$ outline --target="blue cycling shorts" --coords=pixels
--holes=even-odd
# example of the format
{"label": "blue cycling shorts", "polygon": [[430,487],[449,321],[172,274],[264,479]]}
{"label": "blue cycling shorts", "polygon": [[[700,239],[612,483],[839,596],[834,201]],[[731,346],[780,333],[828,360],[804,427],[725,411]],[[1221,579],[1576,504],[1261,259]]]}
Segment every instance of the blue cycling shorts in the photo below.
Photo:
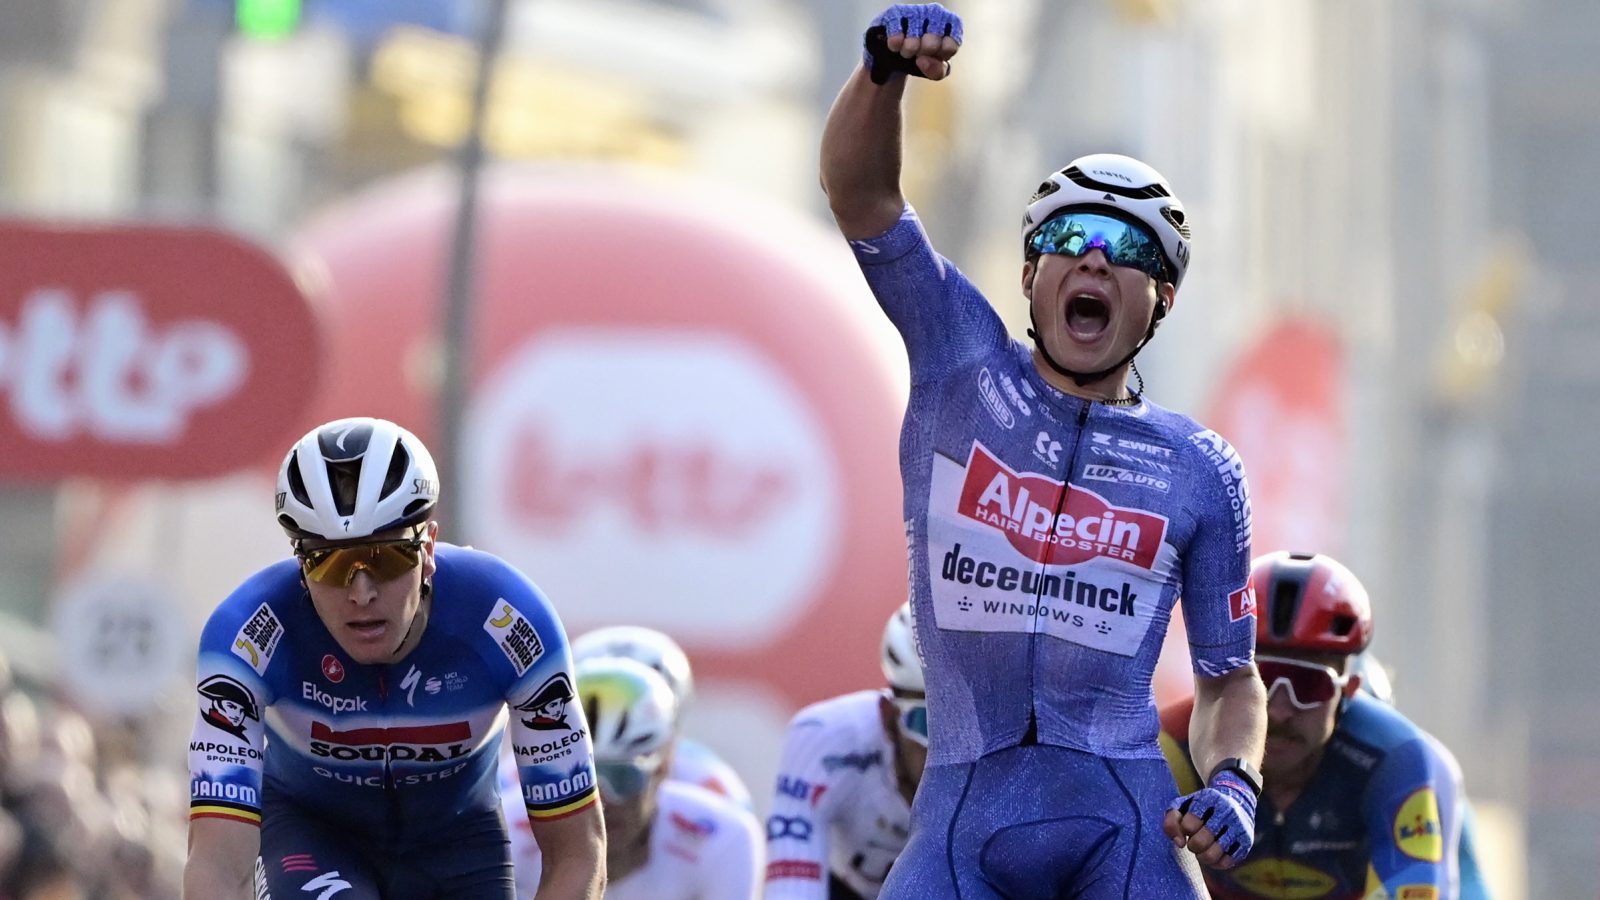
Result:
{"label": "blue cycling shorts", "polygon": [[1206,897],[1197,862],[1190,852],[1176,848],[1160,827],[1168,804],[1179,792],[1163,760],[1109,759],[1076,750],[1035,744],[999,750],[971,764],[931,766],[925,770],[914,802],[910,840],[886,881],[879,900],[1176,900]]}
{"label": "blue cycling shorts", "polygon": [[442,820],[428,833],[395,838],[315,817],[269,790],[264,806],[257,880],[258,898],[282,900],[328,896],[343,900],[441,900],[470,897],[476,900],[516,900],[508,833],[499,809],[476,810]]}

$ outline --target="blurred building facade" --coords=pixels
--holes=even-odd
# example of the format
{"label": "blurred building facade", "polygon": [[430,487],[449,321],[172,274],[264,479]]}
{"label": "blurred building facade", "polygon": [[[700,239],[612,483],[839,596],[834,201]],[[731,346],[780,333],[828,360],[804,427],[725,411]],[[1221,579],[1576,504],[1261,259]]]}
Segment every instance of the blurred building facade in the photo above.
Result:
{"label": "blurred building facade", "polygon": [[[1600,481],[1585,468],[1600,377],[1589,340],[1600,327],[1587,242],[1600,149],[1600,8],[1585,0],[1109,0],[1084,5],[1012,0],[971,5],[957,79],[938,87],[914,86],[908,111],[906,187],[940,249],[973,276],[1020,334],[1018,210],[1042,174],[1082,153],[1112,149],[1149,159],[1175,183],[1196,224],[1196,264],[1175,312],[1141,363],[1153,398],[1199,415],[1219,402],[1229,365],[1285,315],[1319,324],[1342,350],[1339,419],[1345,452],[1330,461],[1313,453],[1326,431],[1285,430],[1266,420],[1251,470],[1295,472],[1302,458],[1340,501],[1290,536],[1341,556],[1364,578],[1378,605],[1377,653],[1395,672],[1401,707],[1455,750],[1494,841],[1486,850],[1506,897],[1592,894],[1600,819],[1588,797],[1600,756],[1585,587],[1596,574],[1582,541],[1595,524]],[[12,0],[0,18],[0,214],[54,220],[212,222],[282,248],[313,211],[364,186],[450,157],[466,132],[483,3],[305,1],[282,34],[241,35],[232,0]],[[744,0],[513,0],[484,132],[490,154],[504,160],[593,160],[714,177],[731,189],[825,221],[814,152],[827,105],[858,58],[858,33],[879,4]],[[238,577],[282,553],[270,521],[256,511],[260,472],[182,485],[12,484],[0,492],[0,556],[10,577],[0,608],[47,631],[52,599],[77,571],[102,567],[168,578],[186,641]],[[759,752],[749,752],[751,783],[765,785]],[[51,655],[15,651],[48,674]],[[1256,501],[1294,503],[1288,488]],[[174,713],[174,749],[188,722]]]}

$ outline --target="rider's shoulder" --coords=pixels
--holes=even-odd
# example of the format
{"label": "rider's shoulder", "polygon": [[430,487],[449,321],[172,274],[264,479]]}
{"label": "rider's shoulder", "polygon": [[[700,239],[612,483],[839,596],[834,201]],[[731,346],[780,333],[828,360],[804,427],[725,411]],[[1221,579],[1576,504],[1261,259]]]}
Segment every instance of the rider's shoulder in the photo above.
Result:
{"label": "rider's shoulder", "polygon": [[435,556],[437,568],[434,578],[434,589],[442,607],[450,606],[474,611],[498,609],[501,604],[507,604],[524,613],[543,613],[549,605],[546,597],[525,573],[499,556],[472,548],[440,543],[437,547]]}
{"label": "rider's shoulder", "polygon": [[790,731],[814,729],[841,735],[853,735],[860,731],[863,723],[877,723],[881,692],[877,690],[863,690],[840,695],[815,702],[804,707],[791,718],[789,726]]}
{"label": "rider's shoulder", "polygon": [[1359,692],[1347,701],[1338,723],[1331,743],[1345,749],[1343,753],[1358,762],[1363,761],[1362,753],[1371,754],[1372,760],[1369,767],[1387,770],[1417,768],[1448,771],[1458,770],[1458,765],[1450,751],[1427,731],[1390,705]]}

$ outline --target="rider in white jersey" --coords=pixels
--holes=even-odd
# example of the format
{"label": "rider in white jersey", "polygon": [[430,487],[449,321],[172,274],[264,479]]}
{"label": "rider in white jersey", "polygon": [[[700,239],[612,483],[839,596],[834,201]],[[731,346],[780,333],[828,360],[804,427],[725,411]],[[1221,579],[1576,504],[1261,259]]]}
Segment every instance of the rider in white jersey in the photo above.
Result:
{"label": "rider in white jersey", "polygon": [[881,663],[889,688],[850,693],[808,706],[793,718],[784,745],[772,813],[768,820],[767,900],[870,900],[876,898],[892,864],[906,845],[910,827],[910,804],[927,758],[927,713],[923,673],[915,645],[909,604],[902,604],[887,624],[881,645]]}
{"label": "rider in white jersey", "polygon": [[[759,825],[753,815],[724,796],[668,779],[678,722],[678,703],[665,678],[641,663],[621,657],[595,657],[576,663],[576,694],[591,724],[608,844],[606,897],[610,900],[754,900],[759,897],[763,852]],[[512,845],[519,899],[531,900],[537,887],[542,859],[529,829],[513,828]]]}
{"label": "rider in white jersey", "polygon": [[[640,626],[607,626],[587,632],[573,640],[572,649],[575,662],[598,657],[622,657],[644,663],[663,676],[677,699],[680,712],[687,708],[693,695],[693,674],[687,654],[676,641],[662,631]],[[699,742],[680,735],[675,746],[669,780],[698,786],[730,798],[745,809],[753,809],[751,794],[741,777],[714,750]]]}

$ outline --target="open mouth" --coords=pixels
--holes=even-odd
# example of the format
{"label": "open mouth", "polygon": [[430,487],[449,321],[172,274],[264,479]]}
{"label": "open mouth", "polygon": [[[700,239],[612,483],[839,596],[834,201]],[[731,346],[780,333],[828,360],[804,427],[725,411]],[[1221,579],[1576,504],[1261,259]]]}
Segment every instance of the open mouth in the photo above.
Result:
{"label": "open mouth", "polygon": [[366,620],[354,621],[347,623],[347,627],[359,637],[370,640],[382,635],[386,627],[385,620]]}
{"label": "open mouth", "polygon": [[1102,335],[1109,326],[1111,311],[1109,304],[1102,298],[1086,294],[1078,294],[1068,300],[1066,308],[1066,323],[1068,331],[1078,340],[1092,340]]}

